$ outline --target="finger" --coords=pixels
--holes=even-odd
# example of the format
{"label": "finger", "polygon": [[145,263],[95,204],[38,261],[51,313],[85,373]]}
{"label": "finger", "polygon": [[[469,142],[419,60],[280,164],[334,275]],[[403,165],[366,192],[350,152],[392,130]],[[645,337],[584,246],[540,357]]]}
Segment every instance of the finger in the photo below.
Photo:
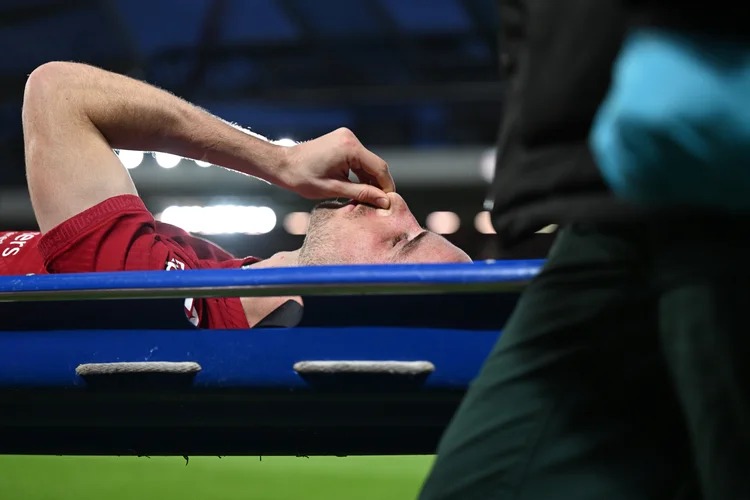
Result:
{"label": "finger", "polygon": [[367,172],[361,169],[357,168],[352,170],[356,176],[359,182],[372,185],[378,187],[378,183],[375,177]]}
{"label": "finger", "polygon": [[375,186],[364,183],[346,182],[341,183],[337,183],[333,190],[336,196],[346,197],[361,203],[364,203],[386,209],[390,208],[390,200],[384,191]]}
{"label": "finger", "polygon": [[[374,176],[360,169],[356,169],[354,172],[358,179],[360,183],[369,185],[374,187],[378,190],[378,185],[377,181]],[[367,203],[378,206],[387,210],[390,206],[390,198],[386,197],[382,198],[375,203],[371,202],[367,202]]]}
{"label": "finger", "polygon": [[376,181],[377,185],[385,192],[395,192],[395,184],[390,172],[388,165],[384,160],[367,149],[362,147],[360,155],[360,164],[361,168],[373,177]]}

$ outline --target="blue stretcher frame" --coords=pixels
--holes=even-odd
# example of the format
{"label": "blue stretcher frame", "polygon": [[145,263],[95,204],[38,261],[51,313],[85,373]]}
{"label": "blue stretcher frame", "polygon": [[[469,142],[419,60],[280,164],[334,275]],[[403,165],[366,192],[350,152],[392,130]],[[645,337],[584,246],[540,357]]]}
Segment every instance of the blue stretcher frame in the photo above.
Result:
{"label": "blue stretcher frame", "polygon": [[[417,454],[432,453],[445,426],[496,340],[522,289],[539,270],[543,261],[503,261],[466,264],[343,266],[257,270],[138,272],[0,278],[0,453],[142,455],[288,455]],[[306,316],[297,328],[240,330],[198,330],[187,322],[182,307],[183,297],[303,295]],[[300,362],[323,363],[362,361],[372,365],[428,363],[432,368],[425,373],[347,372],[303,373],[296,368]],[[195,364],[201,368],[192,374],[128,373],[81,376],[77,367],[151,362]]]}
{"label": "blue stretcher frame", "polygon": [[537,260],[487,261],[464,264],[418,264],[299,267],[244,270],[200,270],[164,272],[160,271],[94,273],[59,275],[38,275],[18,277],[0,277],[0,301],[54,300],[62,295],[72,299],[130,298],[135,297],[167,298],[191,296],[214,297],[241,295],[245,297],[261,296],[316,295],[328,294],[347,295],[355,293],[438,293],[479,290],[486,292],[516,290],[537,273],[543,261]]}

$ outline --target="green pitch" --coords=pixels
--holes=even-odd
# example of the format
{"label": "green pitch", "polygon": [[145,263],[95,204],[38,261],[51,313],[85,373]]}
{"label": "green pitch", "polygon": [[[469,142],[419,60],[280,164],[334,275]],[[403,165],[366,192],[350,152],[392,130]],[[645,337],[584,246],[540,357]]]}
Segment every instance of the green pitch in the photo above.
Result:
{"label": "green pitch", "polygon": [[288,500],[414,500],[434,457],[316,457],[304,458],[282,457],[223,457],[191,457],[187,466],[183,458],[169,457],[138,458],[132,457],[52,457],[0,456],[0,499],[45,500]]}

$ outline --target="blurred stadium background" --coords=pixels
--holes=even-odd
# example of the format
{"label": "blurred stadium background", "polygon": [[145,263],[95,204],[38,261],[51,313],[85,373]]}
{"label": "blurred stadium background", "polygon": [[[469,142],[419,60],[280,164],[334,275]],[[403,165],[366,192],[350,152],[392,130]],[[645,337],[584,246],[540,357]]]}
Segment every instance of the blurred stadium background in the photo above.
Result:
{"label": "blurred stadium background", "polygon": [[[20,108],[25,78],[38,65],[54,59],[86,62],[148,81],[189,100],[230,121],[282,143],[307,140],[342,126],[351,128],[365,144],[389,162],[398,187],[420,222],[454,241],[476,259],[543,256],[551,235],[543,234],[511,256],[497,250],[483,200],[494,169],[494,147],[502,105],[502,83],[498,77],[497,11],[493,0],[0,0],[0,155],[0,228],[9,229],[36,228],[24,181]],[[179,459],[82,459],[0,457],[0,497],[9,499],[76,498],[258,498],[413,498],[432,458],[428,457],[324,459],[194,459],[187,468]],[[119,152],[148,207],[163,219],[204,235],[236,254],[263,256],[300,246],[312,203],[264,183],[189,160],[137,152]]]}

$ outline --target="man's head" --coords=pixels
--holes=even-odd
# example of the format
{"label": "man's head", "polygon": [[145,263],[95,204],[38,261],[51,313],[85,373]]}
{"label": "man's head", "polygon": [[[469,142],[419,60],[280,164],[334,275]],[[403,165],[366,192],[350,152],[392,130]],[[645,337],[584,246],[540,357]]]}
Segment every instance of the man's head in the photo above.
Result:
{"label": "man's head", "polygon": [[304,244],[299,251],[298,265],[372,264],[381,263],[427,263],[470,262],[468,255],[439,235],[425,230],[419,225],[401,196],[390,193],[391,207],[387,210],[352,202],[346,203],[327,202],[319,205],[313,210]]}

